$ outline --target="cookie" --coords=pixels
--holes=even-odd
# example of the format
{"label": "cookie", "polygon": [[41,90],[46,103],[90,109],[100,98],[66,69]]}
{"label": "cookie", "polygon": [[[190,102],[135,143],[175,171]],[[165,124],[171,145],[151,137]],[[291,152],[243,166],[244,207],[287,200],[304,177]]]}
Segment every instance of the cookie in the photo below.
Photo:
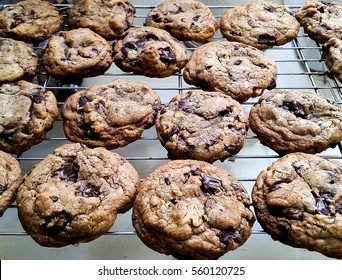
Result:
{"label": "cookie", "polygon": [[16,1],[17,3],[7,6],[2,10],[0,12],[0,36],[7,37],[31,43],[43,41],[52,36],[53,34],[61,29],[63,22],[63,17],[55,6],[47,1],[33,0],[26,0],[22,1]]}
{"label": "cookie", "polygon": [[210,9],[204,4],[198,1],[190,0],[169,0],[161,3],[151,10],[146,17],[144,25],[163,29],[169,32],[171,35],[179,40],[184,40],[201,42],[205,42],[214,35],[218,28],[218,23]]}
{"label": "cookie", "polygon": [[335,38],[331,38],[322,48],[323,52],[322,56],[325,61],[328,68],[333,75],[341,82],[342,82],[342,40]]}
{"label": "cookie", "polygon": [[35,52],[33,48],[24,42],[15,40],[8,38],[0,38],[0,84],[18,81],[21,80],[32,80],[38,73],[40,65],[40,60],[38,56]]}
{"label": "cookie", "polygon": [[267,1],[257,1],[253,2],[247,2],[236,6],[226,11],[222,16],[220,22],[220,29],[223,36],[229,40],[241,42],[255,47],[259,49],[265,49],[286,44],[296,38],[298,34],[300,26],[299,22],[296,20],[295,15],[287,6]]}
{"label": "cookie", "polygon": [[335,146],[342,140],[342,109],[338,104],[331,100],[322,97],[313,92],[299,92],[283,89],[274,89],[261,96],[259,100],[250,110],[249,119],[251,129],[257,136],[262,144],[272,149],[281,155],[293,152],[318,153]]}
{"label": "cookie", "polygon": [[16,200],[20,222],[26,232],[39,244],[46,247],[59,247],[91,241],[106,233],[113,225],[119,212],[127,211],[131,207],[140,183],[138,173],[128,161],[117,154],[102,148],[91,149],[79,143],[75,144],[66,144],[56,149],[24,176],[23,182],[19,187]]}
{"label": "cookie", "polygon": [[14,83],[3,84],[0,88],[0,150],[19,155],[33,146],[43,141],[51,128],[59,113],[56,98],[52,92],[39,85],[24,81],[19,81]]}
{"label": "cookie", "polygon": [[108,149],[112,149],[124,146],[138,139],[145,129],[149,128],[154,124],[154,120],[160,105],[160,98],[153,90],[141,82],[130,80],[117,79],[109,83],[101,85],[95,85],[74,94],[67,98],[62,109],[63,124],[65,134],[69,140],[85,144],[90,147],[104,147]]}
{"label": "cookie", "polygon": [[304,32],[307,33],[310,38],[318,43],[325,44],[329,39],[334,38],[342,39],[342,5],[336,2],[318,1],[307,1],[296,13],[296,17],[300,24],[304,28]]}
{"label": "cookie", "polygon": [[261,171],[252,190],[253,205],[257,219],[266,233],[270,235],[273,239],[290,246],[318,252],[332,258],[342,259],[342,234],[341,230],[342,224],[342,165],[335,161],[329,160],[316,155],[301,153],[292,153],[277,160],[266,170]]}
{"label": "cookie", "polygon": [[208,91],[218,91],[228,95],[239,102],[243,102],[252,97],[261,95],[265,89],[270,89],[276,86],[277,67],[275,62],[261,51],[251,46],[241,43],[218,40],[220,41],[210,42],[200,46],[193,51],[189,58],[188,62],[185,66],[183,73],[184,80],[190,85],[194,85]]}
{"label": "cookie", "polygon": [[88,28],[79,28],[71,30],[58,32],[51,37],[47,45],[42,50],[42,54],[41,58],[44,69],[47,73],[56,78],[85,77],[91,77],[100,75],[106,72],[112,64],[112,53],[110,44],[102,37]]}
{"label": "cookie", "polygon": [[180,71],[184,66],[187,61],[186,49],[182,43],[170,35],[167,31],[152,27],[141,27],[137,28],[131,28],[118,40],[113,43],[113,48],[114,62],[119,68],[125,72],[132,72],[135,74],[161,78],[167,77]]}
{"label": "cookie", "polygon": [[234,250],[243,245],[251,234],[251,229],[255,220],[253,212],[249,209],[250,205],[249,196],[242,184],[224,170],[203,161],[189,160],[174,160],[161,165],[149,174],[145,179],[133,205],[132,219],[137,235],[145,245],[159,253],[170,255],[178,259],[217,259],[229,251]]}
{"label": "cookie", "polygon": [[133,25],[136,11],[135,7],[128,0],[112,0],[108,1],[96,0],[80,0],[68,11],[67,20],[68,26],[73,29],[78,28],[89,28],[100,35],[107,40],[112,40],[117,38]]}
{"label": "cookie", "polygon": [[189,91],[180,94],[176,96],[158,112],[155,125],[158,137],[163,146],[168,150],[170,158],[203,160],[211,163],[217,160],[223,161],[227,158],[238,153],[244,145],[244,141],[247,135],[248,127],[248,119],[240,103],[230,97],[219,92]]}
{"label": "cookie", "polygon": [[15,158],[8,154],[4,152],[0,151],[0,217],[2,217],[4,213],[13,202],[15,201],[17,190],[22,180],[21,169],[19,162]]}

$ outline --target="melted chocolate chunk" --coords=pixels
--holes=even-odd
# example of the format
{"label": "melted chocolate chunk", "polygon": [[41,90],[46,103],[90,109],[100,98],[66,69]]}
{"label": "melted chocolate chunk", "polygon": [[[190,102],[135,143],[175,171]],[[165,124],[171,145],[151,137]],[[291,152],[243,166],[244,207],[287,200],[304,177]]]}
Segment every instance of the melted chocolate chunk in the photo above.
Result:
{"label": "melted chocolate chunk", "polygon": [[186,98],[179,102],[178,107],[181,110],[188,113],[193,113],[195,109],[195,108],[193,105],[192,106],[189,98],[190,96],[189,94]]}
{"label": "melted chocolate chunk", "polygon": [[123,48],[128,49],[138,50],[139,48],[143,48],[147,42],[152,41],[157,41],[158,39],[159,38],[154,35],[150,34],[142,38],[137,41],[133,42],[127,42],[124,46]]}
{"label": "melted chocolate chunk", "polygon": [[311,192],[315,199],[316,203],[316,208],[318,213],[329,216],[332,214],[329,208],[329,205],[331,205],[331,201],[334,197],[335,196],[331,193],[327,192],[323,192],[318,194],[314,191],[311,191]]}
{"label": "melted chocolate chunk", "polygon": [[0,186],[0,195],[1,195],[9,188],[7,186],[1,185]]}
{"label": "melted chocolate chunk", "polygon": [[242,61],[241,59],[237,59],[234,63],[234,65],[238,66],[239,65],[243,62]]}
{"label": "melted chocolate chunk", "polygon": [[283,104],[282,108],[287,111],[291,112],[292,113],[296,116],[302,118],[303,118],[307,115],[306,114],[304,110],[304,106],[296,101],[285,101]]}
{"label": "melted chocolate chunk", "polygon": [[261,34],[258,39],[258,43],[261,44],[267,45],[270,46],[274,46],[276,42],[276,38],[274,36],[267,34]]}
{"label": "melted chocolate chunk", "polygon": [[238,243],[242,241],[243,230],[238,230],[234,231],[234,229],[227,229],[220,237],[220,242],[225,244],[228,245],[233,242],[237,242]]}
{"label": "melted chocolate chunk", "polygon": [[25,21],[22,17],[21,15],[15,14],[13,17],[13,22],[11,24],[10,29],[12,29],[16,27],[22,23],[26,22]]}
{"label": "melted chocolate chunk", "polygon": [[45,232],[50,235],[55,235],[65,230],[65,228],[71,224],[72,220],[71,215],[65,211],[62,211],[58,212],[54,212],[52,216],[48,217],[45,219],[45,223],[42,225]]}
{"label": "melted chocolate chunk", "polygon": [[171,183],[171,182],[169,178],[165,178],[164,181],[166,185],[170,185]]}
{"label": "melted chocolate chunk", "polygon": [[92,140],[96,139],[97,137],[97,136],[94,132],[90,124],[86,123],[81,123],[83,124],[79,125],[79,128],[83,131],[83,135],[88,138]]}
{"label": "melted chocolate chunk", "polygon": [[78,110],[82,110],[84,107],[89,101],[85,96],[81,96],[78,101],[78,108],[79,106]]}
{"label": "melted chocolate chunk", "polygon": [[58,201],[58,197],[56,196],[50,196],[50,198],[53,202],[57,202]]}
{"label": "melted chocolate chunk", "polygon": [[225,148],[224,148],[228,153],[232,154],[236,153],[236,152],[238,148],[239,147],[233,146],[229,145],[231,146],[225,146]]}
{"label": "melted chocolate chunk", "polygon": [[30,97],[30,98],[33,103],[37,103],[38,104],[42,102],[43,96],[46,91],[42,89],[37,89],[33,91],[31,96]]}
{"label": "melted chocolate chunk", "polygon": [[270,90],[276,88],[277,85],[275,80],[273,80],[269,86],[268,85],[267,90]]}
{"label": "melted chocolate chunk", "polygon": [[203,192],[207,194],[213,194],[222,190],[222,181],[218,179],[213,178],[209,176],[205,175],[203,179],[202,178],[202,183],[201,187],[200,187]]}
{"label": "melted chocolate chunk", "polygon": [[278,183],[276,183],[271,186],[269,190],[269,192],[272,192],[277,190],[281,188],[280,184],[282,183],[280,182]]}
{"label": "melted chocolate chunk", "polygon": [[88,198],[91,197],[99,197],[101,193],[99,189],[99,187],[88,184],[82,184],[76,188],[75,193],[76,196],[80,196]]}
{"label": "melted chocolate chunk", "polygon": [[165,47],[167,48],[160,48],[158,51],[160,58],[160,59],[164,64],[168,64],[175,63],[176,61],[176,56],[174,52],[172,51],[170,47]]}
{"label": "melted chocolate chunk", "polygon": [[76,162],[69,162],[68,164],[64,166],[65,167],[58,171],[58,176],[63,180],[72,181],[70,182],[75,182],[78,180],[78,176],[79,166]]}

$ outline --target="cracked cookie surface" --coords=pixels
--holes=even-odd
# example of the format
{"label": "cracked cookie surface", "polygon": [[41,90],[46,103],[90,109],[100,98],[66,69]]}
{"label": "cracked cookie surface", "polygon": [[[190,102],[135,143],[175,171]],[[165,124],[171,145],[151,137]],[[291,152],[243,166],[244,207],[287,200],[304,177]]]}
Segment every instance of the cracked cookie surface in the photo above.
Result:
{"label": "cracked cookie surface", "polygon": [[67,21],[69,28],[89,28],[107,40],[112,40],[117,38],[133,25],[134,21],[134,17],[136,10],[134,6],[129,1],[125,0],[79,0],[68,12]]}
{"label": "cracked cookie surface", "polygon": [[165,30],[153,27],[140,27],[138,28],[131,28],[118,40],[113,43],[113,54],[115,63],[123,72],[132,72],[139,75],[144,75],[148,77],[153,77],[164,78],[176,73],[182,69],[187,61],[186,49],[182,43],[172,36]]}
{"label": "cracked cookie surface", "polygon": [[296,13],[296,17],[300,24],[304,28],[304,32],[307,33],[310,38],[318,43],[325,44],[329,39],[334,38],[342,39],[342,5],[336,2],[320,1],[307,1]]}
{"label": "cracked cookie surface", "polygon": [[63,21],[63,17],[55,6],[47,1],[33,0],[24,0],[8,6],[0,11],[0,36],[12,38],[30,43],[43,41],[48,38],[61,29]]}
{"label": "cracked cookie surface", "polygon": [[19,155],[33,146],[41,142],[45,139],[47,133],[52,127],[59,113],[56,98],[52,92],[39,85],[24,81],[19,81],[14,83],[3,84],[0,88],[0,149],[9,153],[13,153]]}
{"label": "cracked cookie surface", "polygon": [[46,72],[52,76],[57,78],[84,77],[91,77],[100,75],[106,72],[113,63],[111,47],[107,41],[102,37],[88,28],[80,28],[67,31],[60,31],[53,35],[46,46],[42,50],[42,64]]}
{"label": "cracked cookie surface", "polygon": [[119,155],[103,148],[90,149],[83,145],[78,144],[66,144],[56,149],[24,176],[23,182],[19,187],[17,197],[18,214],[21,224],[27,232],[38,244],[48,247],[59,247],[91,241],[106,233],[113,225],[118,213],[128,211],[131,207],[140,184],[140,179],[138,173],[128,161]]}
{"label": "cracked cookie surface", "polygon": [[241,184],[224,170],[203,161],[189,160],[174,160],[161,165],[149,174],[145,179],[133,205],[132,220],[138,236],[148,247],[160,253],[173,256],[179,259],[217,259],[229,251],[236,249],[245,243],[251,233],[251,229],[255,219],[253,212],[249,209],[250,205],[249,195]]}
{"label": "cracked cookie surface", "polygon": [[17,190],[22,179],[21,171],[21,167],[19,163],[15,158],[8,154],[0,150],[0,218],[11,204],[15,201]]}
{"label": "cracked cookie surface", "polygon": [[236,41],[251,45],[259,49],[265,49],[286,44],[296,38],[299,31],[300,24],[296,19],[294,13],[286,6],[266,1],[256,1],[241,4],[226,11],[222,16],[220,22],[220,29],[223,36],[232,41]]}
{"label": "cracked cookie surface", "polygon": [[139,138],[146,128],[150,128],[154,123],[155,117],[160,106],[160,98],[153,90],[144,84],[138,81],[118,79],[106,84],[92,86],[82,91],[80,91],[68,97],[63,106],[62,111],[63,123],[64,131],[69,140],[85,144],[90,147],[97,147],[101,146],[108,149],[112,149],[125,146]]}
{"label": "cracked cookie surface", "polygon": [[196,48],[190,56],[189,60],[184,69],[183,76],[186,82],[208,91],[218,91],[226,94],[230,96],[234,99],[240,102],[244,102],[250,98],[261,95],[266,88],[274,88],[277,74],[277,69],[276,64],[272,59],[268,57],[260,50],[248,45],[242,43],[223,41],[208,42]]}
{"label": "cracked cookie surface", "polygon": [[258,137],[262,144],[269,147],[281,155],[293,152],[318,153],[334,146],[342,140],[342,109],[338,104],[331,100],[322,97],[313,92],[296,92],[291,90],[281,89],[274,89],[260,97],[259,101],[251,108],[249,116],[250,128]]}
{"label": "cracked cookie surface", "polygon": [[342,40],[336,38],[332,38],[322,47],[323,53],[323,58],[325,61],[327,66],[332,74],[342,83]]}
{"label": "cracked cookie surface", "polygon": [[329,257],[342,259],[342,251],[342,165],[336,161],[330,161],[319,156],[301,153],[292,153],[277,160],[269,167],[258,175],[252,194],[253,204],[257,218],[264,230],[274,239],[291,246],[319,252]]}
{"label": "cracked cookie surface", "polygon": [[40,60],[38,56],[35,52],[33,48],[24,42],[15,40],[8,38],[0,38],[0,84],[14,82],[21,80],[26,80],[30,81],[37,75],[39,68],[40,64]]}
{"label": "cracked cookie surface", "polygon": [[169,32],[173,36],[179,40],[185,40],[201,42],[207,41],[211,37],[212,37],[218,28],[218,24],[211,11],[206,5],[198,1],[190,0],[168,0],[170,1],[165,1],[158,5],[150,11],[145,20],[145,25],[164,29]]}
{"label": "cracked cookie surface", "polygon": [[242,149],[248,130],[248,119],[240,103],[228,96],[218,92],[189,91],[176,96],[158,112],[155,125],[158,137],[164,147],[169,151],[170,157],[189,159],[203,160],[211,163],[217,160],[222,161],[231,156],[238,153]]}

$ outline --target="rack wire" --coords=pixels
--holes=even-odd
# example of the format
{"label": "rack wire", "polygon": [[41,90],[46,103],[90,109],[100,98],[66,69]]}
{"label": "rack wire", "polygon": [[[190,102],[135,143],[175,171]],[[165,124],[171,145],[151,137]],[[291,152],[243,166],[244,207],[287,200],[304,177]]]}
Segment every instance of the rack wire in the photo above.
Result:
{"label": "rack wire", "polygon": [[[274,59],[278,68],[277,87],[291,89],[299,91],[313,91],[342,105],[342,90],[341,83],[329,73],[321,56],[321,46],[313,42],[301,31],[297,38],[291,42],[285,45],[266,50],[265,54]],[[80,81],[65,81],[57,80],[42,71],[37,75],[35,82],[54,92],[57,98],[59,108],[61,108],[66,98],[71,94],[94,84],[99,84],[111,81],[115,79],[137,79],[145,83],[158,93],[163,103],[167,102],[175,95],[194,88],[184,81],[181,72],[164,79],[149,78],[128,73],[124,73],[114,65],[102,76],[84,79]],[[259,172],[267,167],[278,158],[277,154],[261,144],[255,135],[249,131],[244,148],[236,155],[223,162],[215,162],[214,164],[225,169],[241,182],[250,193]],[[128,159],[137,170],[143,180],[156,167],[169,160],[166,151],[161,145],[152,126],[136,141],[114,151]],[[32,169],[34,165],[43,159],[57,147],[69,142],[64,135],[62,118],[59,116],[45,140],[17,158],[21,165],[24,174]],[[23,231],[16,216],[16,207],[14,203],[0,220],[0,245],[2,249],[10,238],[17,238],[15,242],[24,237],[28,237],[27,233]],[[130,237],[138,239],[130,223],[130,212],[120,215],[119,220],[105,236],[110,237],[118,237],[117,241],[125,243],[124,238]],[[280,248],[280,252],[286,251],[288,258],[321,258],[322,256],[307,251],[298,253],[297,249],[288,249],[297,252],[295,256],[278,244],[266,237],[268,246]],[[147,13],[154,7],[150,5],[136,5],[135,27],[142,26]],[[342,161],[342,151],[341,142],[335,147],[321,153],[322,157]],[[232,5],[208,5],[219,22],[224,11],[233,7]],[[243,252],[242,257],[238,254],[227,253],[228,258],[257,258],[262,257],[269,258],[273,254],[257,255]],[[253,98],[242,104],[247,114],[258,98]],[[266,235],[257,223],[253,229],[252,236]],[[72,5],[57,4],[56,6],[65,17],[67,11]],[[42,257],[46,252],[32,244],[28,247],[38,251],[36,258]],[[192,52],[197,46],[192,42],[185,42],[188,53]],[[74,256],[67,249],[61,258],[79,258],[79,254]],[[218,30],[211,40],[225,40]],[[39,55],[44,44],[33,45]],[[11,258],[22,258],[26,255],[21,252]],[[295,11],[299,8],[296,4],[288,7]],[[259,242],[252,239],[251,249],[258,245],[252,242]],[[161,256],[152,253],[152,258],[158,258]],[[127,257],[125,252],[121,252],[122,258]],[[63,29],[68,29],[66,24]],[[7,258],[4,254],[1,258]]]}

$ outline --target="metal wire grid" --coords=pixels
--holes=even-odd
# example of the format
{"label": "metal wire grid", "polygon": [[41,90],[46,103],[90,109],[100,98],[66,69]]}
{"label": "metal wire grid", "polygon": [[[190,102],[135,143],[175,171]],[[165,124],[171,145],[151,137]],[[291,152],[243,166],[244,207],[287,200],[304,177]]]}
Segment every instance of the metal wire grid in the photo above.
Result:
{"label": "metal wire grid", "polygon": [[[342,104],[342,88],[341,83],[329,73],[321,57],[321,46],[314,44],[306,45],[310,40],[302,31],[295,40],[283,46],[273,48],[264,52],[274,59],[279,69],[278,74],[278,80],[284,80],[285,84],[278,84],[278,88],[284,88],[302,91],[314,91],[321,95],[335,100],[338,104]],[[109,80],[120,78],[127,79],[135,78],[147,79],[147,83],[160,95],[165,102],[173,96],[181,92],[194,88],[186,84],[182,77],[182,72],[178,73],[168,79],[156,80],[123,72],[115,67],[100,77]],[[23,172],[28,171],[57,146],[68,142],[62,128],[62,118],[58,117],[53,130],[42,143],[35,146],[17,158],[21,165],[25,165]],[[241,161],[252,169],[258,159],[267,159],[269,163],[277,159],[278,155],[267,148],[261,146],[254,134],[250,132],[245,141],[256,143],[257,147],[238,154],[224,162],[214,163],[221,167],[229,169],[228,165]],[[60,109],[65,99],[72,93],[86,88],[88,84],[81,81],[63,81],[57,80],[41,71],[35,81],[56,94]],[[151,155],[131,154],[124,149],[122,154],[127,159],[142,173],[146,174],[150,171],[140,169],[153,161],[160,163],[169,160],[165,151],[158,154]],[[142,26],[146,15],[154,6],[148,5],[136,5],[135,27]],[[160,148],[160,144],[155,132],[153,130],[145,134],[135,142],[148,142],[150,147],[149,151],[153,151],[153,147]],[[342,161],[342,147],[340,142],[336,148],[322,153],[323,157]],[[230,5],[214,6],[207,5],[213,12],[215,17],[219,21],[224,11],[234,7]],[[25,231],[8,231],[0,226],[0,236],[28,236]],[[252,186],[256,178],[255,174],[244,177],[237,174],[235,177],[244,184]],[[135,235],[134,230],[114,230],[109,231],[106,235]],[[66,11],[73,5],[57,4],[55,5],[66,18]],[[258,99],[253,98],[242,105],[248,114],[250,108]],[[190,42],[186,47],[189,53],[197,46]],[[251,234],[265,234],[262,229],[255,228]],[[218,30],[212,40],[224,39]],[[43,44],[34,45],[35,50],[39,54]],[[89,83],[98,83],[98,77],[89,79]],[[300,7],[293,5],[288,7],[295,11]],[[306,82],[297,83],[298,79]],[[9,208],[16,208],[15,204]],[[117,152],[121,153],[120,147]],[[312,67],[313,63],[316,68]]]}

